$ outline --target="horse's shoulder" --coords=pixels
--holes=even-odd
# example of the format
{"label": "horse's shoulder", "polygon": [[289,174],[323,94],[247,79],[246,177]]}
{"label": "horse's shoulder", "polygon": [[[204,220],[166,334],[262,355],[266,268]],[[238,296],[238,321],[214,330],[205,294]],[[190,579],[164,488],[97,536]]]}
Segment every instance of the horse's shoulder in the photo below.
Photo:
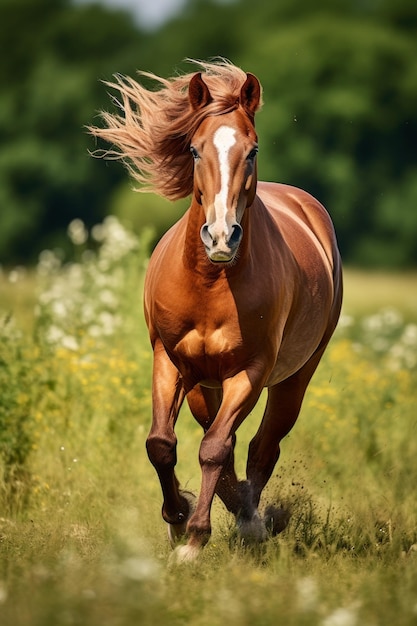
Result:
{"label": "horse's shoulder", "polygon": [[273,207],[283,205],[288,209],[293,209],[301,206],[306,207],[312,205],[324,208],[318,200],[310,193],[300,188],[288,184],[271,182],[259,181],[258,183],[257,192],[259,196],[267,205]]}
{"label": "horse's shoulder", "polygon": [[321,203],[309,193],[299,188],[289,185],[277,183],[266,183],[260,182],[258,188],[258,195],[274,220],[285,241],[293,251],[304,250],[309,246],[317,250],[327,265],[327,261],[332,268],[334,263],[338,263],[338,256],[335,232],[330,216]]}
{"label": "horse's shoulder", "polygon": [[295,219],[300,219],[314,230],[319,224],[332,231],[332,226],[330,217],[327,211],[321,203],[310,193],[300,188],[288,184],[265,182],[259,181],[257,191],[258,195],[269,211],[275,219],[279,219],[283,214],[287,215],[293,215]]}

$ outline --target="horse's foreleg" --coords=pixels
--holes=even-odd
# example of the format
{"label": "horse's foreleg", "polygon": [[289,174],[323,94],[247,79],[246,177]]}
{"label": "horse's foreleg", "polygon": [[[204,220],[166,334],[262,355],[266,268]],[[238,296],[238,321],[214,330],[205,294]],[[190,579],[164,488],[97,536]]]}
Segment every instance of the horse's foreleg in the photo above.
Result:
{"label": "horse's foreleg", "polygon": [[170,360],[161,344],[157,342],[154,351],[153,386],[152,385],[153,417],[151,429],[147,439],[146,445],[149,458],[155,468],[159,478],[163,495],[162,515],[166,522],[177,527],[175,535],[184,532],[186,523],[190,514],[190,500],[179,491],[179,483],[174,470],[177,461],[176,452],[177,439],[174,430],[179,411],[185,395],[179,374],[177,370]]}
{"label": "horse's foreleg", "polygon": [[206,433],[201,443],[199,457],[202,474],[201,490],[196,508],[187,525],[187,533],[189,537],[187,545],[180,548],[177,554],[180,559],[186,560],[197,555],[199,550],[208,541],[211,534],[210,512],[213,499],[221,478],[226,473],[232,457],[236,430],[251,410],[259,397],[262,387],[262,380],[256,381],[254,376],[250,377],[245,371],[225,381],[223,387],[223,398],[216,417]]}
{"label": "horse's foreleg", "polygon": [[[235,470],[234,463],[234,449],[236,441],[236,437],[233,433],[232,440],[232,449],[228,461],[224,466],[216,487],[216,493],[230,512],[236,515],[244,508],[246,508],[246,501],[251,499],[246,497],[246,492],[243,484],[238,481]],[[221,388],[208,388],[197,385],[192,391],[188,393],[187,398],[193,416],[206,432],[210,427],[216,417],[221,404],[223,394]]]}

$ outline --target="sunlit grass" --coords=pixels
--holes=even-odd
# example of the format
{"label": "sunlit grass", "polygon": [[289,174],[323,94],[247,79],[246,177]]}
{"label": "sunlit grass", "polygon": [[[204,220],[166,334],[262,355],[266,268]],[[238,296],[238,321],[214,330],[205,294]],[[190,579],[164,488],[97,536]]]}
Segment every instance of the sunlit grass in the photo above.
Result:
{"label": "sunlit grass", "polygon": [[394,272],[365,272],[348,268],[344,273],[345,292],[344,297],[344,311],[348,314],[353,314],[359,316],[372,314],[383,308],[392,307],[400,311],[407,317],[411,317],[415,321],[417,317],[417,274],[416,270],[402,273]]}
{"label": "sunlit grass", "polygon": [[[292,518],[283,534],[254,549],[240,545],[232,519],[216,499],[213,509],[213,537],[194,566],[176,568],[169,560],[170,550],[161,516],[161,489],[143,448],[151,416],[151,353],[142,314],[141,295],[145,243],[132,241],[114,221],[115,230],[102,235],[100,252],[80,251],[76,268],[64,265],[49,253],[43,257],[40,271],[0,277],[1,350],[0,355],[1,410],[0,543],[0,623],[9,626],[171,624],[180,626],[261,625],[339,626],[414,625],[417,618],[417,505],[415,495],[417,480],[417,365],[411,356],[416,352],[414,329],[417,323],[415,275],[374,275],[346,271],[345,321],[338,330],[307,393],[300,419],[283,443],[281,458],[261,504],[272,502],[291,508]],[[183,486],[198,492],[200,477],[198,459],[201,430],[184,407],[178,423],[178,470]],[[238,431],[237,469],[244,476],[247,446],[261,419],[263,399]],[[109,259],[104,244],[117,234],[120,256]],[[71,232],[75,240],[81,232],[79,223]],[[18,449],[22,440],[28,449]]]}

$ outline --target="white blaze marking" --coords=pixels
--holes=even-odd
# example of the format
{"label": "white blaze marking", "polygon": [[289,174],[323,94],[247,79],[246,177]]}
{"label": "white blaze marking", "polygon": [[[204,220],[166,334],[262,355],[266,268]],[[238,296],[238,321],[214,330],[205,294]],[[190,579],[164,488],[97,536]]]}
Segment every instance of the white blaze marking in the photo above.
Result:
{"label": "white blaze marking", "polygon": [[236,131],[232,128],[224,125],[217,129],[213,138],[213,143],[217,150],[219,159],[221,187],[219,193],[215,195],[214,203],[216,218],[216,223],[219,222],[219,226],[227,232],[226,216],[228,192],[230,173],[229,160],[228,158],[230,149],[237,142],[235,137]]}

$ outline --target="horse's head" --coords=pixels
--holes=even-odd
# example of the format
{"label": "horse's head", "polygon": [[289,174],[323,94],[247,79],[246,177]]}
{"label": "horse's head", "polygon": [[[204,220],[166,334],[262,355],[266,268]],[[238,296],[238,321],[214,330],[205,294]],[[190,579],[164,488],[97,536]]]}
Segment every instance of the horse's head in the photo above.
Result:
{"label": "horse's head", "polygon": [[[254,75],[247,73],[247,78],[241,89],[239,96],[224,114],[208,114],[203,120],[191,140],[191,150],[194,160],[194,196],[204,210],[206,222],[202,227],[200,235],[210,260],[215,263],[229,263],[235,258],[243,233],[241,222],[245,209],[252,204],[255,197],[257,180],[256,175],[257,137],[254,127],[254,116],[259,104],[261,92],[260,84]],[[199,73],[190,80],[189,97],[192,108],[197,111],[210,106],[212,99],[209,89]]]}

